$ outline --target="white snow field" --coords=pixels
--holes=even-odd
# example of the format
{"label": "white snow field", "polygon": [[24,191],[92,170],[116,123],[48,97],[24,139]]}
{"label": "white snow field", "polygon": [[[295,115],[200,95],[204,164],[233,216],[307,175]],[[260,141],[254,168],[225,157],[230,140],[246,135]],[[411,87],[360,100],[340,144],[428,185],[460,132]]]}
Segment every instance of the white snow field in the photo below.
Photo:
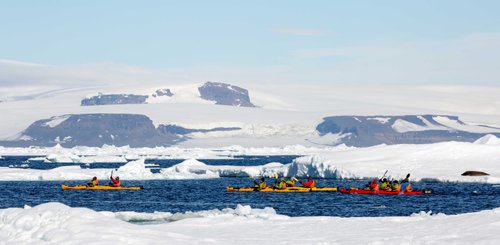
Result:
{"label": "white snow field", "polygon": [[[238,205],[235,209],[212,210],[174,214],[168,213],[98,212],[85,208],[72,208],[60,203],[47,203],[32,207],[0,209],[0,241],[4,244],[174,244],[496,244],[500,243],[500,208],[473,213],[456,215],[432,214],[423,212],[406,217],[374,217],[352,218],[328,217],[290,217],[277,214],[273,208],[254,209],[249,206]],[[142,224],[130,223],[126,221],[142,221],[147,222]],[[148,225],[147,221],[155,221]]]}
{"label": "white snow field", "polygon": [[[411,173],[412,181],[429,180],[460,182],[500,183],[500,140],[492,135],[488,135],[473,143],[457,142],[449,142],[415,145],[410,144],[396,145],[381,145],[364,148],[347,147],[343,146],[323,148],[287,147],[281,148],[248,148],[235,147],[216,149],[206,149],[198,148],[190,149],[172,148],[170,152],[182,152],[182,156],[187,160],[168,168],[161,169],[159,173],[153,173],[145,166],[145,158],[129,162],[115,171],[124,180],[173,179],[198,179],[203,178],[272,176],[276,173],[287,176],[324,178],[355,179],[376,177],[388,170],[388,176],[397,179],[402,179],[407,173]],[[95,176],[106,179],[112,169],[90,169],[77,166],[66,166],[47,170],[41,170],[0,167],[0,180],[85,180]],[[207,159],[212,157],[219,158],[230,157],[236,155],[249,155],[300,154],[300,152],[308,154],[294,160],[290,163],[269,163],[259,166],[237,166],[207,165],[197,160],[201,156]],[[55,159],[80,158],[74,151],[81,152],[81,148],[53,148],[37,149],[36,154],[45,153]],[[168,148],[156,148],[156,153],[151,147],[146,155],[153,159],[158,158],[170,150]],[[100,149],[105,159],[112,159],[111,155],[118,153],[120,149],[109,147],[105,150]],[[461,176],[462,173],[470,170],[487,172],[488,176]],[[133,148],[126,148],[129,158],[141,156],[144,149],[140,148],[135,152]],[[10,148],[0,148],[0,154],[9,155]],[[61,156],[54,155],[53,151]],[[99,159],[98,155],[93,158]]]}

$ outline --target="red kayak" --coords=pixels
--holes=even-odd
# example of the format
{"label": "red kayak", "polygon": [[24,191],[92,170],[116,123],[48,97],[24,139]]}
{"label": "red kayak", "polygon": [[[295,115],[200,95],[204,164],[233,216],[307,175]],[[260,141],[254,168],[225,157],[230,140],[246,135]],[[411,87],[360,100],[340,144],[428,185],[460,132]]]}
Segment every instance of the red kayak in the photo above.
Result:
{"label": "red kayak", "polygon": [[370,190],[366,190],[354,188],[348,189],[350,190],[343,188],[339,188],[339,191],[344,194],[369,194],[376,195],[380,194],[385,195],[417,195],[426,194],[430,194],[433,192],[430,190],[420,190],[408,192],[387,191],[382,190],[376,191]]}

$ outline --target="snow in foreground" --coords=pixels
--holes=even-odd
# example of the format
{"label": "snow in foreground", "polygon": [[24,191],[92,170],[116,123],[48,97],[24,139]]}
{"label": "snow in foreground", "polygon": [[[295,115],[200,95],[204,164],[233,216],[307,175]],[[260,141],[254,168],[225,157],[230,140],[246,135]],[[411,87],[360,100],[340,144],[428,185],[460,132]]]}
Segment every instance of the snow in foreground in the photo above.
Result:
{"label": "snow in foreground", "polygon": [[[258,166],[239,166],[207,165],[193,158],[187,160],[168,168],[161,169],[159,173],[154,173],[145,165],[144,158],[130,162],[116,170],[115,174],[120,176],[124,180],[173,179],[194,179],[228,177],[245,177],[272,176],[276,173],[286,176],[304,177],[309,175],[318,178],[355,179],[376,177],[382,175],[388,169],[388,177],[400,179],[410,172],[414,181],[431,179],[441,181],[466,182],[500,183],[500,144],[498,138],[489,136],[474,143],[455,142],[415,145],[382,145],[364,148],[349,148],[344,146],[312,150],[307,147],[309,155],[297,158],[292,163],[269,163]],[[0,180],[87,180],[95,176],[101,179],[107,179],[112,169],[88,169],[77,166],[65,166],[47,170],[40,170],[0,167]],[[481,171],[491,174],[487,176],[461,176],[462,173],[470,170]],[[259,151],[254,149],[253,152],[264,152],[270,148],[264,148]],[[200,154],[201,150],[197,148],[192,156]],[[245,152],[242,147],[241,152],[234,152],[240,154]],[[183,154],[189,156],[189,150]],[[278,151],[269,151],[270,155]]]}
{"label": "snow in foreground", "polygon": [[[500,208],[474,213],[455,215],[432,215],[423,212],[406,217],[377,217],[355,218],[325,217],[290,217],[276,214],[273,208],[257,209],[239,205],[234,209],[215,210],[174,214],[168,213],[98,212],[85,208],[72,208],[60,203],[48,203],[32,207],[0,209],[0,240],[6,243],[33,244],[102,244],[109,242],[116,244],[319,244],[490,244],[500,244]],[[156,221],[149,224],[134,224],[126,221]]]}

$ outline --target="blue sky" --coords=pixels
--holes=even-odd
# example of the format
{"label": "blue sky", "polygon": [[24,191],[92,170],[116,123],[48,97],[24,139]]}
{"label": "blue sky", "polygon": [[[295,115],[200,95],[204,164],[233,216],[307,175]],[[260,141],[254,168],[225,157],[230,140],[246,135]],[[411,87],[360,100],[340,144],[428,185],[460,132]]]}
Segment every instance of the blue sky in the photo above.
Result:
{"label": "blue sky", "polygon": [[[221,69],[243,70],[247,73],[257,73],[268,68],[279,79],[279,73],[304,80],[311,74],[315,74],[311,79],[321,81],[360,81],[376,76],[381,76],[377,81],[397,82],[404,79],[389,74],[389,68],[401,64],[394,56],[417,61],[441,59],[452,56],[457,65],[443,67],[441,77],[430,74],[419,79],[423,82],[472,83],[471,74],[444,77],[445,69],[456,70],[460,67],[469,67],[471,72],[488,73],[493,69],[479,70],[483,59],[487,68],[495,58],[489,56],[487,49],[496,48],[500,31],[500,1],[266,1],[51,1],[42,1],[1,1],[0,6],[0,59],[64,66],[105,63],[120,64],[148,69],[172,71],[179,70],[210,70],[212,66]],[[377,67],[386,61],[387,67],[374,69],[368,77],[356,77],[355,67]],[[471,44],[477,44],[471,57],[465,56],[460,64],[455,57]],[[492,74],[479,82],[490,84],[498,82],[498,74]],[[436,72],[425,65],[413,72]],[[408,63],[403,69],[405,74],[412,71],[408,67],[421,64]],[[393,51],[395,46],[399,53],[384,55]],[[498,54],[498,48],[491,53]],[[437,57],[430,57],[442,51]],[[225,76],[219,72],[217,76]]]}

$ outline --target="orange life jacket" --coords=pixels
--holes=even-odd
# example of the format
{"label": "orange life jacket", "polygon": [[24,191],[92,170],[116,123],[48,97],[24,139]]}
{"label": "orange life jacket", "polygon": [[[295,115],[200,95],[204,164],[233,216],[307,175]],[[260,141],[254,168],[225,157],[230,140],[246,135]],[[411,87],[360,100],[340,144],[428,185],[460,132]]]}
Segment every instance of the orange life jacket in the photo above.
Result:
{"label": "orange life jacket", "polygon": [[411,186],[411,185],[409,182],[405,189],[405,192],[411,192],[412,191]]}

